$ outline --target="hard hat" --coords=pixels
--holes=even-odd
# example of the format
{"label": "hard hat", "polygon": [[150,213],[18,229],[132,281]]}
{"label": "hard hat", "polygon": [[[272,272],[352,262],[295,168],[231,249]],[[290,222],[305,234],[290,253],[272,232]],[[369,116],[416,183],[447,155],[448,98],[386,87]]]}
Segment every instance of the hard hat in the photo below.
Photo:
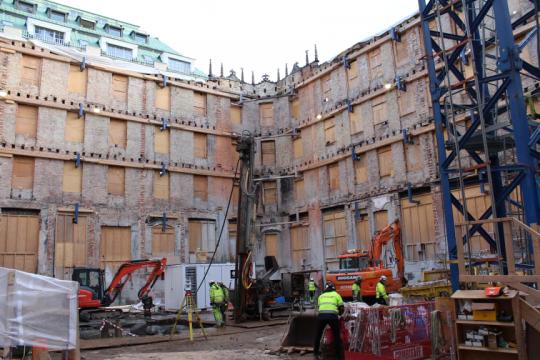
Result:
{"label": "hard hat", "polygon": [[335,291],[336,289],[334,284],[330,281],[329,280],[326,284],[325,289],[325,291]]}
{"label": "hard hat", "polygon": [[380,278],[380,281],[386,281],[387,279],[388,278],[384,275],[383,274]]}
{"label": "hard hat", "polygon": [[313,277],[310,277],[310,281],[314,281]]}

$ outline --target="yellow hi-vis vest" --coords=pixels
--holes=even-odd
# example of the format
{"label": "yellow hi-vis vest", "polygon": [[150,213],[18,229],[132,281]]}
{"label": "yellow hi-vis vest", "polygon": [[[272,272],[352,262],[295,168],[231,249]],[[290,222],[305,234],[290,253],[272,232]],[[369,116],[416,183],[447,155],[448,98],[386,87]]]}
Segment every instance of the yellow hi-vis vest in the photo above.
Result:
{"label": "yellow hi-vis vest", "polygon": [[361,289],[360,290],[360,286],[357,283],[353,283],[352,287],[352,291],[353,295],[359,294]]}
{"label": "yellow hi-vis vest", "polygon": [[315,291],[316,289],[315,282],[313,281],[309,281],[308,286],[308,290],[311,291]]}
{"label": "yellow hi-vis vest", "polygon": [[343,301],[341,297],[338,293],[334,291],[329,291],[331,292],[326,292],[321,294],[318,298],[318,303],[319,313],[323,313],[338,314],[338,307],[343,305]]}
{"label": "yellow hi-vis vest", "polygon": [[378,282],[376,286],[376,299],[383,298],[386,300],[388,297],[384,284],[380,282]]}
{"label": "yellow hi-vis vest", "polygon": [[218,285],[212,285],[210,288],[210,301],[216,303],[222,303],[224,300],[224,293],[222,288]]}

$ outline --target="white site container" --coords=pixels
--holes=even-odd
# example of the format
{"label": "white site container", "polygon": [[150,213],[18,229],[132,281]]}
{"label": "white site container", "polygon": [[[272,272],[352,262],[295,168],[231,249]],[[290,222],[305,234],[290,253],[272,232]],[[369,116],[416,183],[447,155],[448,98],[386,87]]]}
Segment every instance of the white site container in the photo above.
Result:
{"label": "white site container", "polygon": [[[179,310],[184,298],[185,291],[190,289],[194,292],[200,284],[208,267],[208,264],[184,264],[180,265],[168,265],[165,272],[164,290],[165,296],[165,310]],[[204,281],[197,294],[196,304],[199,309],[210,308],[209,287],[209,283],[211,280],[223,282],[229,289],[234,289],[234,282],[231,278],[231,271],[234,271],[235,265],[231,263],[223,264],[212,264],[207,276]]]}

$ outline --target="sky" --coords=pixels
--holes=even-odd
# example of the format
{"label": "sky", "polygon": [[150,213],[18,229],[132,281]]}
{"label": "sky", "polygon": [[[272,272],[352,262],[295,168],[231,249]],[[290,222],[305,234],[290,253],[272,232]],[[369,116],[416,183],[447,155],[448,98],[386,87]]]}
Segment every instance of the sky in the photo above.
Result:
{"label": "sky", "polygon": [[207,73],[209,60],[212,59],[214,73],[218,73],[222,62],[226,76],[232,68],[239,74],[242,67],[248,82],[251,78],[251,71],[255,71],[255,78],[258,82],[265,73],[275,80],[278,66],[283,77],[286,62],[290,70],[295,62],[305,65],[305,50],[309,50],[310,62],[313,58],[316,43],[320,61],[327,61],[354,44],[388,29],[416,12],[418,8],[418,0],[275,0],[270,1],[246,0],[95,0],[55,0],[60,3],[138,25],[151,35],[157,37],[183,55],[196,59],[195,66]]}

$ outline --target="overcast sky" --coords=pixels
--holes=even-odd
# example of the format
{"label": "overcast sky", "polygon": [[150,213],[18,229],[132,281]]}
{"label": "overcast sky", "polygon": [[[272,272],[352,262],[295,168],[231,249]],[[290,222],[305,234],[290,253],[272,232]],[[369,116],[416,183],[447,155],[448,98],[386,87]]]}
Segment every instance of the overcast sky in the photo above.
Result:
{"label": "overcast sky", "polygon": [[208,60],[212,59],[214,72],[219,73],[219,65],[223,62],[226,76],[231,68],[239,73],[243,66],[248,82],[251,78],[251,71],[255,70],[255,77],[258,82],[264,73],[268,73],[271,79],[275,79],[278,66],[283,77],[286,62],[290,69],[295,61],[305,65],[305,50],[309,50],[310,60],[313,60],[313,45],[317,44],[320,61],[326,61],[358,42],[386,30],[403,19],[417,12],[418,0],[274,0],[270,1],[244,0],[143,0],[55,0],[61,3],[139,25],[152,36],[156,36],[183,55],[197,59],[195,65],[206,73],[208,69]]}

